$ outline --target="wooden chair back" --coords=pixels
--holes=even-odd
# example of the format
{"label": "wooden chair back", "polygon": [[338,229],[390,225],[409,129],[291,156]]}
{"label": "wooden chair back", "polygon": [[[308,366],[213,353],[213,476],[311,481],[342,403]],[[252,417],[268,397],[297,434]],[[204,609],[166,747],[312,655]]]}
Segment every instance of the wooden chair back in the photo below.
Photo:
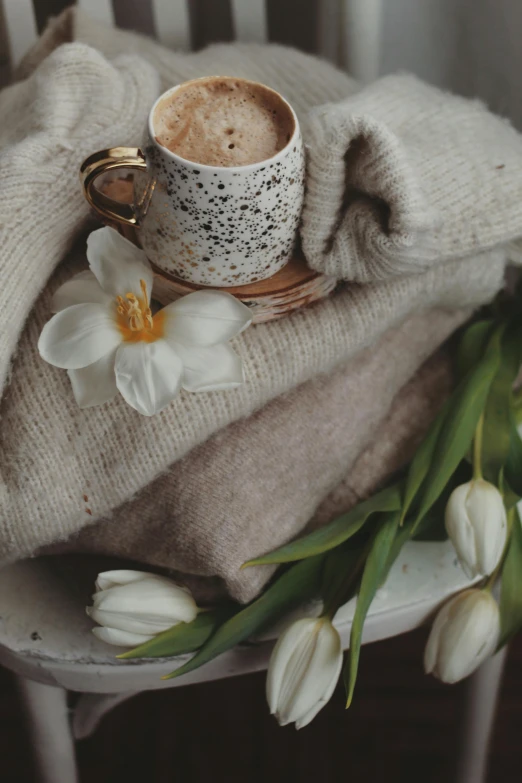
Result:
{"label": "wooden chair back", "polygon": [[[89,15],[109,25],[130,28],[154,36],[163,44],[173,49],[192,50],[216,40],[233,40],[262,43],[269,41],[287,43],[317,54],[349,70],[354,77],[366,82],[375,79],[379,70],[383,0],[77,0],[77,4]],[[34,42],[49,18],[70,4],[70,0],[0,0],[0,43],[5,39],[0,49],[0,67],[5,73],[15,67]]]}

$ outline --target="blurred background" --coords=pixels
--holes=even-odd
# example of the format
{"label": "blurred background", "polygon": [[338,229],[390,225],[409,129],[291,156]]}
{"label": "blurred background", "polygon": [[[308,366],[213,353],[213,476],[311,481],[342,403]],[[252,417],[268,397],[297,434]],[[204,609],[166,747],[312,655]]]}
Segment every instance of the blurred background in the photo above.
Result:
{"label": "blurred background", "polygon": [[[407,70],[436,85],[470,96],[477,96],[486,101],[492,110],[510,117],[517,127],[522,128],[522,102],[520,98],[522,82],[522,2],[518,0],[381,0],[380,47],[378,70],[380,75],[400,70]],[[347,24],[341,0],[267,0],[267,14],[270,40],[288,44],[310,52],[320,51],[342,67],[348,66],[349,55],[343,57],[342,34]],[[189,0],[192,43],[197,49],[210,42],[233,40],[233,27],[228,0]],[[153,15],[149,0],[113,0],[114,13],[117,26],[153,33]],[[71,3],[66,0],[34,0],[38,29],[42,29],[49,15],[56,15]],[[0,78],[4,84],[8,78],[8,53],[4,26],[0,20]],[[375,0],[365,0],[366,4],[373,5]],[[250,0],[254,5],[264,0]]]}
{"label": "blurred background", "polygon": [[[291,783],[330,783],[344,779],[351,783],[420,781],[427,783],[455,780],[458,747],[462,734],[466,681],[448,687],[422,672],[422,657],[428,628],[364,647],[354,701],[349,711],[344,710],[344,693],[341,686],[311,725],[297,732],[292,725],[281,729],[266,709],[264,673],[140,694],[115,708],[104,719],[92,737],[75,743],[82,783]],[[520,721],[522,698],[522,639],[519,634],[509,652],[492,743],[487,783],[520,783],[522,772],[522,749],[520,739]],[[0,780],[4,783],[36,783],[31,750],[12,675],[0,668]]]}

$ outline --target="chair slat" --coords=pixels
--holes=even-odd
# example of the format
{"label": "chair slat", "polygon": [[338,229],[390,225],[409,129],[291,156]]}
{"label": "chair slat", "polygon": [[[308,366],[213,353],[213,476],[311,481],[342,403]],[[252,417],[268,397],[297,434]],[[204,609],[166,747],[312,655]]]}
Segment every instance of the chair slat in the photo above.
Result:
{"label": "chair slat", "polygon": [[3,0],[4,15],[10,54],[10,60],[12,68],[16,67],[29,48],[33,45],[37,38],[37,28],[35,15],[32,0]]}
{"label": "chair slat", "polygon": [[378,78],[381,62],[381,50],[382,30],[383,0],[342,0],[344,13],[343,60],[352,76],[364,83],[368,83]]}
{"label": "chair slat", "polygon": [[231,8],[236,40],[244,42],[250,42],[265,43],[268,38],[268,30],[265,0],[231,0]]}
{"label": "chair slat", "polygon": [[115,26],[114,12],[111,0],[77,0],[77,4],[92,18],[111,26]]}
{"label": "chair slat", "polygon": [[341,9],[339,0],[319,0],[318,15],[317,46],[317,54],[334,63],[338,64],[340,51]]}
{"label": "chair slat", "polygon": [[155,22],[156,35],[159,41],[170,48],[187,50],[191,49],[190,19],[188,6],[189,0],[151,0],[152,9]]}

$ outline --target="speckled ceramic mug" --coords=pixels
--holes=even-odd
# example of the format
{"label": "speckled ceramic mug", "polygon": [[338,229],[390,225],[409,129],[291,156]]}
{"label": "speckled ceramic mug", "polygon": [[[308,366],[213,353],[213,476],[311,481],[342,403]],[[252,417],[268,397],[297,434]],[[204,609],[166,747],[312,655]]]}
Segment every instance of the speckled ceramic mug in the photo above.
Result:
{"label": "speckled ceramic mug", "polygon": [[[296,237],[304,193],[305,158],[299,123],[291,106],[275,91],[270,92],[292,112],[293,128],[289,142],[271,158],[247,165],[230,167],[205,165],[182,158],[158,142],[153,121],[154,113],[158,103],[189,82],[165,92],[153,106],[149,115],[143,149],[119,147],[95,153],[84,161],[80,174],[87,200],[106,220],[136,226],[140,243],[151,262],[161,270],[183,280],[203,286],[226,287],[244,285],[270,277],[283,268],[290,259]],[[127,205],[112,201],[93,185],[101,174],[129,168],[134,169],[134,204]]]}

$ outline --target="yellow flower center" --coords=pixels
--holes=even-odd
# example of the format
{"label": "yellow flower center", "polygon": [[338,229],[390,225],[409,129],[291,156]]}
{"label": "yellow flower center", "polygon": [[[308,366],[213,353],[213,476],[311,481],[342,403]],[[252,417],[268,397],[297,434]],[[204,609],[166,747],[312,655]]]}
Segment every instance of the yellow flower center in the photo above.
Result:
{"label": "yellow flower center", "polygon": [[137,342],[142,341],[150,343],[162,337],[164,333],[164,317],[161,310],[153,318],[149,303],[146,282],[141,278],[140,285],[142,294],[139,298],[132,292],[126,293],[125,297],[117,296],[116,300],[117,324],[125,342]]}

